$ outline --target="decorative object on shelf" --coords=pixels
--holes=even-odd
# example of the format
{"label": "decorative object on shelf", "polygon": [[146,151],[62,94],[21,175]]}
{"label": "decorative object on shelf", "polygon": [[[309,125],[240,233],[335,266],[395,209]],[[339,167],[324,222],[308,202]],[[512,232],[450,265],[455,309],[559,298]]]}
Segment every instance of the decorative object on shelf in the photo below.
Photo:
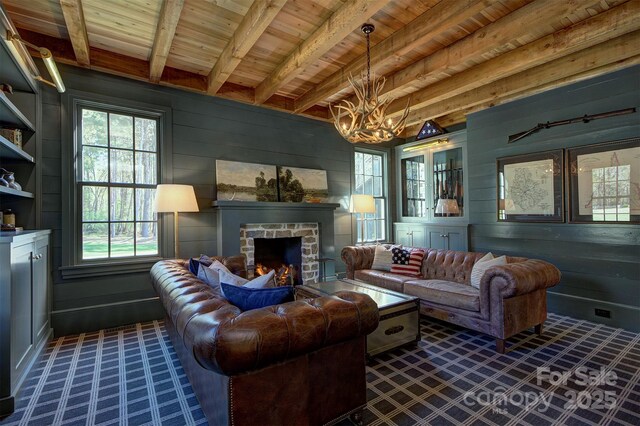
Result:
{"label": "decorative object on shelf", "polygon": [[353,213],[360,214],[361,231],[360,235],[362,240],[362,244],[364,244],[365,236],[365,223],[366,219],[365,214],[370,213],[375,213],[375,201],[372,195],[364,194],[352,194],[350,202],[350,212]]}
{"label": "decorative object on shelf", "polygon": [[9,183],[5,180],[2,174],[0,174],[0,186],[7,187],[9,187]]}
{"label": "decorative object on shelf", "polygon": [[[343,138],[352,143],[360,143],[375,144],[389,141],[399,136],[405,128],[405,122],[409,112],[409,102],[406,106],[401,116],[394,125],[393,119],[387,117],[386,111],[393,99],[389,97],[383,100],[378,99],[386,81],[385,77],[375,78],[371,82],[370,61],[370,35],[376,28],[371,24],[364,24],[360,29],[366,35],[367,51],[367,61],[366,76],[363,70],[361,80],[356,81],[351,74],[348,79],[353,88],[358,101],[357,105],[348,100],[343,100],[341,104],[329,107],[334,120],[334,125]],[[349,117],[345,121],[341,120],[345,115]]]}
{"label": "decorative object on shelf", "polygon": [[285,202],[307,202],[314,203],[327,202],[329,194],[328,192],[327,175],[325,170],[278,166],[278,186],[279,200]]}
{"label": "decorative object on shelf", "polygon": [[435,121],[431,120],[427,120],[422,127],[415,138],[416,141],[428,138],[446,133]]}
{"label": "decorative object on shelf", "polygon": [[564,222],[563,193],[563,149],[500,158],[497,160],[497,195],[498,221],[533,222]]}
{"label": "decorative object on shelf", "polygon": [[16,219],[15,214],[11,209],[7,209],[3,211],[3,216],[2,225],[4,225],[10,227],[15,228],[16,223]]}
{"label": "decorative object on shelf", "polygon": [[594,120],[629,114],[637,112],[635,106],[634,108],[630,108],[602,113],[590,115],[586,115],[569,119],[543,123],[539,123],[534,127],[526,131],[515,134],[509,136],[508,143],[513,143],[530,135],[540,130],[549,128],[559,126],[582,122],[587,123]]}
{"label": "decorative object on shelf", "polygon": [[274,202],[278,201],[277,188],[277,168],[273,165],[268,165],[220,160],[216,160],[216,178],[217,200],[253,201]]}
{"label": "decorative object on shelf", "polygon": [[436,214],[441,214],[447,217],[453,215],[459,215],[460,211],[457,203],[455,199],[443,199],[438,199],[435,211]]}
{"label": "decorative object on shelf", "polygon": [[567,149],[569,200],[568,204],[569,212],[568,218],[570,222],[579,223],[599,223],[616,224],[640,223],[640,138],[626,139]]}
{"label": "decorative object on shelf", "polygon": [[8,39],[32,48],[38,51],[53,81],[53,82],[47,80],[38,74],[33,77],[37,80],[56,88],[59,93],[65,92],[65,86],[62,80],[52,55],[50,50],[46,48],[40,47],[21,39],[19,35],[8,31],[7,36]]}
{"label": "decorative object on shelf", "polygon": [[22,148],[22,132],[20,129],[8,128],[2,128],[0,131],[0,136],[4,137],[10,142],[14,144],[20,148]]}
{"label": "decorative object on shelf", "polygon": [[179,212],[198,212],[199,210],[193,187],[189,185],[169,184],[158,184],[156,190],[156,194],[154,202],[154,211],[159,213],[162,212],[174,212],[174,256],[179,259],[179,246],[178,215]]}
{"label": "decorative object on shelf", "polygon": [[19,184],[15,181],[14,172],[8,171],[6,169],[0,168],[0,177],[1,177],[3,181],[7,183],[6,185],[2,185],[17,190],[21,190],[22,188],[20,184]]}
{"label": "decorative object on shelf", "polygon": [[6,93],[13,94],[13,89],[11,85],[6,83],[2,83],[1,85],[0,83],[0,89],[1,91]]}

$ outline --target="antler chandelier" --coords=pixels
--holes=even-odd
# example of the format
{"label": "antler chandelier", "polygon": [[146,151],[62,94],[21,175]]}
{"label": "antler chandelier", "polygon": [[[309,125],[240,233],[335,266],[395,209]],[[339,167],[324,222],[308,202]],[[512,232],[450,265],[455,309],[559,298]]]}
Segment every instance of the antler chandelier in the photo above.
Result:
{"label": "antler chandelier", "polygon": [[363,24],[360,30],[366,35],[367,51],[367,60],[366,77],[363,69],[361,80],[357,81],[351,75],[348,79],[353,88],[358,101],[357,105],[348,100],[343,100],[341,104],[330,107],[336,129],[346,140],[352,143],[361,143],[374,144],[389,141],[398,136],[405,129],[405,122],[409,112],[409,102],[400,118],[395,124],[392,119],[386,117],[386,111],[393,99],[388,97],[381,101],[379,95],[383,88],[386,81],[384,77],[374,78],[371,83],[370,62],[370,35],[376,28],[371,24]]}

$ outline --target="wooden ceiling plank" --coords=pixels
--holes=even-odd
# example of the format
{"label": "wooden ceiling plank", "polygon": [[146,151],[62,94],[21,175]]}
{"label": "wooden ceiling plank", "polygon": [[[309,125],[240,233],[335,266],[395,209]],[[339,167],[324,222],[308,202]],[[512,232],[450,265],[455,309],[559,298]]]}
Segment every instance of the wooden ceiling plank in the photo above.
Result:
{"label": "wooden ceiling plank", "polygon": [[361,25],[390,1],[388,0],[349,0],[328,19],[312,34],[295,49],[293,53],[288,56],[256,89],[256,103],[263,103],[273,95],[282,86],[288,83],[299,74],[310,64],[318,59],[350,34],[353,30]]}
{"label": "wooden ceiling plank", "polygon": [[90,48],[87,34],[86,25],[81,0],[60,0],[60,4],[63,14],[67,29],[78,64],[87,68],[90,64]]}
{"label": "wooden ceiling plank", "polygon": [[637,63],[640,55],[640,45],[637,41],[640,34],[639,30],[605,42],[510,76],[412,111],[407,119],[407,124],[411,126],[442,115],[471,108],[475,111],[488,108],[495,105],[539,93],[582,80],[618,70]]}
{"label": "wooden ceiling plank", "polygon": [[[92,47],[90,51],[92,60],[90,69],[141,81],[148,82],[150,65],[149,61],[134,58]],[[63,64],[79,66],[71,45],[69,41],[36,33],[19,27],[18,32],[23,39],[37,45],[47,46],[51,51],[56,61]],[[161,79],[157,84],[203,94],[207,94],[207,76],[197,74],[169,67],[166,67]],[[250,104],[254,103],[254,89],[227,82],[221,87],[216,96]],[[289,113],[293,113],[293,99],[277,95],[261,106]],[[329,121],[329,110],[324,107],[318,107],[305,112],[304,116],[321,121]],[[37,55],[34,51],[30,53]]]}
{"label": "wooden ceiling plank", "polygon": [[[371,48],[371,64],[373,69],[391,61],[396,61],[406,53],[423,43],[445,33],[455,26],[470,18],[489,6],[491,2],[482,0],[449,2],[442,1],[415,19],[407,25]],[[358,76],[366,65],[366,52],[354,60],[337,72],[333,74],[317,85],[310,91],[296,100],[296,112],[302,111],[323,100],[339,91],[349,87],[348,76],[353,75]]]}
{"label": "wooden ceiling plank", "polygon": [[[548,32],[540,33],[540,38],[553,32],[552,25],[558,25],[569,16],[576,13],[576,5],[569,2],[542,2],[538,1],[527,5],[513,12],[477,31],[456,43],[418,61],[399,71],[387,76],[387,84],[382,93],[394,97],[408,89],[414,91],[447,77],[456,72],[452,68],[469,61],[477,61],[482,62],[496,56],[496,52],[507,52],[521,45],[523,29],[530,28],[537,28],[541,32],[545,28],[549,28]],[[615,0],[621,4],[627,0]]]}
{"label": "wooden ceiling plank", "polygon": [[417,110],[440,101],[522,71],[598,44],[624,34],[640,29],[640,19],[636,19],[640,12],[640,2],[631,1],[621,5],[564,29],[489,60],[410,94],[396,99],[389,108],[391,118],[402,113],[407,102],[410,102],[412,109]]}
{"label": "wooden ceiling plank", "polygon": [[208,76],[208,86],[207,90],[209,94],[215,94],[227,80],[258,39],[263,33],[286,3],[286,0],[256,0],[246,14],[216,62]]}
{"label": "wooden ceiling plank", "polygon": [[166,63],[173,40],[178,22],[184,5],[184,0],[164,0],[157,26],[153,47],[150,58],[150,73],[149,77],[150,81],[155,83],[159,82]]}

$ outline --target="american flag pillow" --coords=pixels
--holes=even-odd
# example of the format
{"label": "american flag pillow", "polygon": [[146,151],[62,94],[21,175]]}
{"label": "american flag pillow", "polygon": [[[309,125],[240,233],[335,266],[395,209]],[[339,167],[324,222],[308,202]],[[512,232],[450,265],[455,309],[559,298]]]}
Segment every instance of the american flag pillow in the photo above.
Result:
{"label": "american flag pillow", "polygon": [[393,254],[392,259],[391,272],[408,276],[416,277],[420,277],[420,273],[422,261],[425,255],[425,250],[419,249],[413,249],[409,250],[401,248],[394,248],[391,249]]}

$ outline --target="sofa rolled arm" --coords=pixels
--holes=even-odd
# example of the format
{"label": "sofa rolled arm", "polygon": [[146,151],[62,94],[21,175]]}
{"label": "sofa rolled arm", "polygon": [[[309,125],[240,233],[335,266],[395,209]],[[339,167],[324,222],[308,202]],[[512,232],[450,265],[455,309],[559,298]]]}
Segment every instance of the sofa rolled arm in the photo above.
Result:
{"label": "sofa rolled arm", "polygon": [[490,267],[484,274],[480,284],[481,288],[488,288],[490,292],[497,292],[504,298],[511,297],[532,292],[541,289],[552,287],[558,284],[561,278],[561,273],[555,266],[545,261],[534,259],[529,259],[525,261]]}
{"label": "sofa rolled arm", "polygon": [[349,279],[354,279],[355,270],[370,269],[373,263],[375,252],[375,246],[345,246],[341,252],[341,258],[346,265],[346,277]]}
{"label": "sofa rolled arm", "polygon": [[222,309],[192,318],[185,330],[183,338],[186,345],[201,366],[228,376],[261,368],[281,361],[308,353],[329,345],[367,335],[377,327],[379,318],[377,305],[368,295],[351,292],[339,292],[334,295],[312,299],[306,299],[239,313],[237,308]]}

